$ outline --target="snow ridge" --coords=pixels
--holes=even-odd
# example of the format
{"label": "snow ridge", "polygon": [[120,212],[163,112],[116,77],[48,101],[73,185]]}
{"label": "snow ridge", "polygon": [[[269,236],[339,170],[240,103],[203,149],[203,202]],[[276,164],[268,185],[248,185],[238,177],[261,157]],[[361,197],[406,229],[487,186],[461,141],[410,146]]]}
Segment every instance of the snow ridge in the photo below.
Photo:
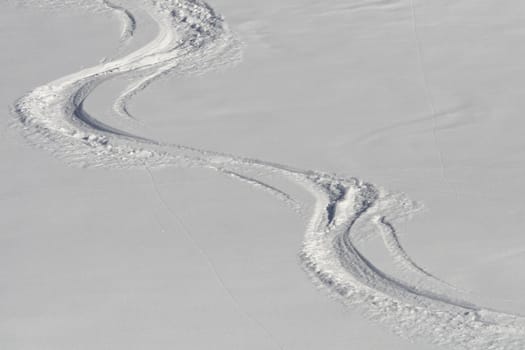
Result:
{"label": "snow ridge", "polygon": [[[404,250],[397,236],[394,224],[416,213],[420,207],[401,194],[394,194],[361,180],[315,171],[304,171],[289,166],[152,140],[126,132],[101,122],[84,109],[84,101],[97,86],[114,77],[128,75],[139,78],[124,91],[115,103],[115,110],[120,116],[132,117],[127,104],[134,96],[160,77],[170,73],[183,74],[198,74],[240,62],[241,45],[222,17],[201,0],[151,0],[122,2],[102,0],[102,4],[126,17],[122,38],[124,42],[132,40],[136,26],[130,3],[145,9],[158,25],[158,35],[150,43],[123,57],[113,59],[69,75],[36,88],[18,100],[13,107],[17,125],[25,137],[37,146],[49,150],[72,165],[125,168],[136,167],[150,169],[167,166],[196,167],[208,168],[267,192],[297,211],[304,207],[287,192],[246,173],[276,174],[300,185],[314,196],[315,203],[306,232],[301,257],[306,270],[318,284],[346,303],[364,310],[367,315],[390,326],[399,335],[410,338],[423,338],[427,341],[457,349],[525,349],[525,321],[523,317],[490,310],[455,297],[454,290],[415,263]],[[382,235],[395,263],[417,275],[421,282],[417,285],[381,271],[359,249],[357,241],[365,237],[364,232]],[[444,287],[444,291],[436,291],[435,283]],[[60,0],[49,0],[51,5],[60,4]],[[70,4],[76,0],[62,0]]]}

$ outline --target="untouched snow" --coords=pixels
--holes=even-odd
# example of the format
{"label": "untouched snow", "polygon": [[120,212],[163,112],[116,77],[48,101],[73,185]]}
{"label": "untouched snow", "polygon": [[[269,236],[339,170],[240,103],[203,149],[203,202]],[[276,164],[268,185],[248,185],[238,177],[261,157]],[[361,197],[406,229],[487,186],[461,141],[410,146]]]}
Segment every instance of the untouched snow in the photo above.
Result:
{"label": "untouched snow", "polygon": [[520,78],[523,10],[519,3],[386,1],[241,3],[230,0],[209,4],[197,0],[99,1],[25,1],[5,3],[2,42],[13,50],[3,60],[3,96],[13,115],[3,132],[5,164],[2,206],[7,217],[3,238],[4,275],[2,341],[7,348],[256,348],[485,349],[523,349],[525,345],[525,311],[519,299],[525,283],[519,277],[523,241],[520,234],[522,160]]}

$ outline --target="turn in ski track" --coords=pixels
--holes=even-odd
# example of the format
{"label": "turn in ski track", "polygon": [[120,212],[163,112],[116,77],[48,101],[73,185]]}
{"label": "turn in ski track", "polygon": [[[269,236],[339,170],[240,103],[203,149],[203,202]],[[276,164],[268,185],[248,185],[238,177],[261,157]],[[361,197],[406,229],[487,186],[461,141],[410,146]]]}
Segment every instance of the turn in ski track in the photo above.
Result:
{"label": "turn in ski track", "polygon": [[[301,211],[302,205],[288,193],[259,179],[257,175],[271,174],[281,176],[301,186],[315,197],[315,206],[307,227],[301,257],[305,268],[313,279],[345,303],[361,308],[369,316],[388,325],[399,335],[409,338],[421,338],[432,343],[455,349],[525,349],[525,321],[523,317],[487,309],[456,297],[454,289],[417,265],[404,250],[397,236],[395,223],[415,213],[420,207],[403,195],[391,193],[382,188],[360,180],[316,171],[306,171],[279,164],[157,141],[134,135],[104,123],[84,110],[84,101],[96,87],[113,78],[128,75],[136,79],[115,101],[114,110],[118,116],[133,118],[126,106],[132,97],[164,74],[191,74],[237,63],[240,59],[241,45],[220,14],[201,0],[145,0],[131,2],[146,11],[158,25],[158,33],[154,40],[125,56],[108,60],[38,87],[16,101],[13,108],[16,118],[15,124],[34,145],[50,151],[70,164],[89,167],[139,168],[151,169],[170,166],[207,168],[267,191],[297,211]],[[417,284],[392,276],[379,269],[359,250],[357,242],[371,234],[381,235],[395,263],[419,277],[421,282]],[[102,0],[97,5],[115,11],[121,16],[123,25],[121,46],[131,41],[138,26],[131,8],[117,2]],[[49,1],[49,6],[60,6],[61,0]],[[82,0],[64,1],[86,5]]]}

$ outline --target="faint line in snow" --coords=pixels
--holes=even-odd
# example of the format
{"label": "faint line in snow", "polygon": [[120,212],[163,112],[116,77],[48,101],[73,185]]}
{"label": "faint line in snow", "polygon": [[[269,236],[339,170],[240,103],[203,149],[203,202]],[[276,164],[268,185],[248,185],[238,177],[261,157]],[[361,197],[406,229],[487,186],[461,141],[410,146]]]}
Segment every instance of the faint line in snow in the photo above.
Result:
{"label": "faint line in snow", "polygon": [[148,166],[144,166],[148,174],[154,189],[156,195],[158,199],[170,216],[174,218],[187,239],[194,247],[205,262],[209,269],[212,273],[216,282],[217,282],[226,294],[234,306],[237,311],[247,319],[260,328],[266,338],[277,348],[281,350],[285,349],[278,343],[276,341],[271,332],[257,319],[243,308],[240,304],[237,299],[226,285],[224,281],[215,266],[213,261],[192,235],[189,230],[180,217],[168,204],[163,197],[151,170]]}
{"label": "faint line in snow", "polygon": [[422,79],[426,99],[429,106],[432,118],[432,132],[434,144],[438,153],[441,171],[441,175],[443,180],[451,189],[454,193],[457,200],[459,199],[459,195],[455,187],[448,178],[446,172],[445,158],[438,141],[437,132],[437,121],[436,119],[438,116],[433,97],[429,87],[428,78],[424,63],[422,46],[418,29],[417,17],[415,4],[415,0],[409,0],[410,6],[414,37],[416,46],[419,67]]}

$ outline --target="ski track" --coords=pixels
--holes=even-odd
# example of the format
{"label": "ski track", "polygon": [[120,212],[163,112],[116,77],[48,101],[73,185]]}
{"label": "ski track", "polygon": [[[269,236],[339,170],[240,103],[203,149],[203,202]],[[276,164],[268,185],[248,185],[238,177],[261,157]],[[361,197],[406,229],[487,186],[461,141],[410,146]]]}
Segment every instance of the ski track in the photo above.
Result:
{"label": "ski track", "polygon": [[122,30],[120,39],[122,48],[132,39],[137,27],[137,22],[135,18],[131,12],[123,7],[119,6],[108,0],[103,0],[103,4],[111,10],[117,13],[121,19],[122,25]]}
{"label": "ski track", "polygon": [[[71,4],[110,8],[123,18],[122,46],[131,41],[138,27],[133,12],[134,6],[145,10],[158,25],[158,35],[150,43],[122,57],[111,59],[36,88],[15,102],[13,109],[15,119],[14,124],[32,144],[49,151],[73,165],[89,167],[138,168],[147,170],[159,198],[173,217],[177,217],[164,201],[156,184],[151,169],[168,166],[205,168],[217,171],[254,187],[265,190],[297,211],[303,207],[291,195],[263,181],[246,175],[251,172],[278,175],[300,185],[316,199],[307,228],[301,255],[304,268],[314,281],[346,304],[359,308],[368,316],[391,327],[399,335],[410,339],[422,338],[428,342],[456,349],[525,349],[525,322],[523,317],[487,309],[455,297],[454,289],[417,265],[404,250],[396,234],[395,224],[417,212],[420,207],[402,194],[395,194],[358,179],[315,171],[305,171],[284,165],[152,140],[132,134],[106,124],[92,116],[84,108],[84,101],[97,86],[116,77],[129,76],[137,79],[117,99],[114,108],[119,116],[132,117],[126,105],[134,96],[160,77],[169,74],[198,74],[238,63],[241,57],[241,44],[228,27],[223,18],[201,0],[166,0],[122,1],[48,0],[48,6],[57,7]],[[363,232],[373,232],[383,238],[395,264],[414,273],[420,280],[417,286],[379,270],[359,249],[357,243]],[[390,5],[396,2],[382,0],[371,2],[371,6]],[[208,261],[218,280],[222,282],[212,263]],[[437,282],[445,291],[436,291]],[[270,339],[271,334],[260,325]],[[183,228],[191,241],[192,236]]]}
{"label": "ski track", "polygon": [[418,265],[417,263],[413,261],[403,247],[400,241],[395,228],[385,217],[382,217],[377,220],[377,225],[379,226],[379,230],[383,238],[385,245],[398,264],[413,272],[417,276],[428,282],[432,282],[437,283],[438,286],[443,286],[457,290],[459,292],[466,292],[460,290],[456,287],[438,278]]}

